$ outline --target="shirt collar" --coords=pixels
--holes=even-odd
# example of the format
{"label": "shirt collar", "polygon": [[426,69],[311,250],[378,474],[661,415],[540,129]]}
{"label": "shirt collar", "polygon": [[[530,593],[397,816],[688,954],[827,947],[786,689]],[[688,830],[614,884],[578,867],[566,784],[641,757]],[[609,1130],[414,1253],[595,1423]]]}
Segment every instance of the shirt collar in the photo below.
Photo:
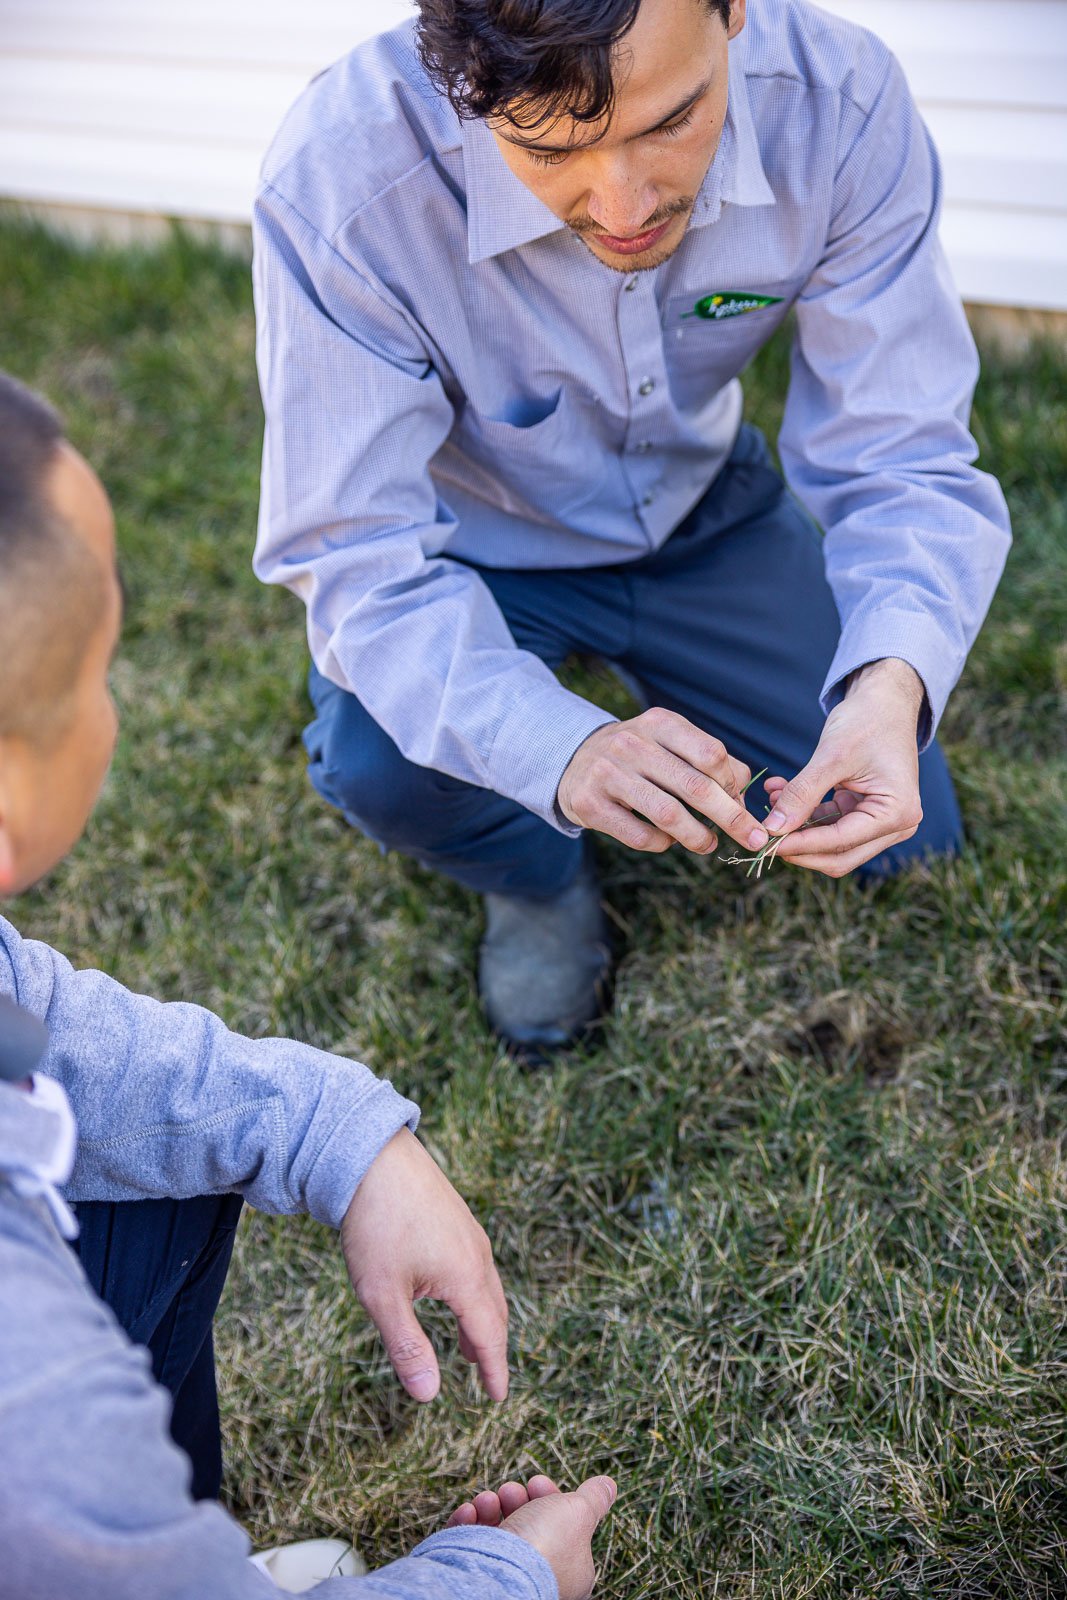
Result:
{"label": "shirt collar", "polygon": [[[565,224],[516,177],[507,166],[486,123],[480,119],[462,119],[461,132],[467,199],[469,261],[471,265],[564,229]],[[701,187],[690,227],[706,226],[718,219],[724,202],[749,207],[776,203],[763,168],[749,98],[744,62],[744,30],[730,45],[728,111],[720,146]]]}
{"label": "shirt collar", "polygon": [[723,175],[722,202],[743,206],[773,205],[777,201],[764,171],[749,95],[746,66],[747,46],[747,31],[743,30],[730,44],[729,69],[729,92],[727,126],[732,138],[732,158]]}
{"label": "shirt collar", "polygon": [[461,132],[467,200],[469,262],[473,264],[563,229],[566,225],[526,187],[508,168],[485,121],[481,119],[463,119]]}

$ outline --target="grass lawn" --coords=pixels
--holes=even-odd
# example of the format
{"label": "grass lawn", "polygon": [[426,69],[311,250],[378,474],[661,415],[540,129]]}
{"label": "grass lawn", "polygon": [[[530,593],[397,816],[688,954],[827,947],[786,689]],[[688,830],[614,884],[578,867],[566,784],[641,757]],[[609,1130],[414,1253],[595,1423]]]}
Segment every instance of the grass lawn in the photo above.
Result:
{"label": "grass lawn", "polygon": [[[423,1136],[489,1229],[512,1305],[514,1389],[503,1408],[481,1400],[435,1312],[447,1368],[444,1396],[426,1411],[403,1398],[349,1289],[333,1237],[311,1222],[247,1216],[218,1329],[232,1506],[256,1540],[351,1532],[373,1564],[397,1556],[470,1490],[515,1473],[613,1471],[623,1492],[600,1543],[604,1600],[1067,1596],[1067,1054],[1064,926],[1067,921],[1067,365],[1050,351],[987,361],[975,418],[984,458],[1009,492],[1018,540],[1008,573],[943,728],[970,833],[966,855],[870,892],[776,868],[758,885],[718,862],[602,851],[607,887],[624,948],[616,1011],[597,1049],[539,1076],[518,1074],[487,1038],[471,986],[480,915],[476,899],[352,835],[307,785],[298,735],[306,718],[303,612],[295,598],[259,587],[250,572],[261,426],[246,267],[179,239],[160,253],[79,252],[9,222],[0,229],[0,364],[51,395],[114,495],[130,604],[125,643],[113,677],[125,724],[113,777],[89,834],[70,862],[17,910],[21,928],[162,997],[197,998],[249,1033],[285,1031],[368,1060],[424,1106]],[[786,365],[779,345],[749,374],[748,415],[775,434]]]}

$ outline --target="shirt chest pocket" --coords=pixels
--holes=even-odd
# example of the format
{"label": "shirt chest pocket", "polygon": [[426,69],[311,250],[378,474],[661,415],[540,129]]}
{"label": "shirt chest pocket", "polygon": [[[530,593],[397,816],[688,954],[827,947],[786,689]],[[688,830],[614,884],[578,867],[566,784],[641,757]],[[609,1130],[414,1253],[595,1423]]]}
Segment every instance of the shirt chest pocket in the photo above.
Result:
{"label": "shirt chest pocket", "polygon": [[591,456],[588,419],[583,421],[578,405],[565,386],[547,401],[549,409],[539,416],[545,402],[526,404],[520,422],[486,416],[467,404],[436,464],[444,478],[457,478],[464,489],[515,515],[543,520],[558,518],[592,496],[596,486]]}
{"label": "shirt chest pocket", "polygon": [[692,297],[671,297],[665,302],[662,317],[664,354],[672,396],[679,409],[696,412],[733,380],[782,323],[790,309],[791,299],[783,290],[780,301],[720,315],[702,316],[695,311]]}

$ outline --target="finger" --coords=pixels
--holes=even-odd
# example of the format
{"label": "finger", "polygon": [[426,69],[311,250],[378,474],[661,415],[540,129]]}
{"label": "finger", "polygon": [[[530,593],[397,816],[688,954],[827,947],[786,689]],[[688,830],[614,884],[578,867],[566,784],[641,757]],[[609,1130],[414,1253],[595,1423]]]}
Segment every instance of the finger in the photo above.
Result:
{"label": "finger", "polygon": [[511,1515],[515,1510],[529,1502],[530,1496],[526,1487],[522,1483],[510,1480],[500,1486],[497,1492],[501,1511],[504,1517]]}
{"label": "finger", "polygon": [[836,770],[817,754],[815,758],[778,792],[773,801],[772,809],[766,820],[767,830],[773,834],[783,834],[801,827],[829,791],[833,790],[848,774]]}
{"label": "finger", "polygon": [[548,1495],[562,1493],[557,1484],[549,1476],[542,1474],[538,1474],[529,1479],[527,1486],[528,1492],[531,1499],[543,1498]]}
{"label": "finger", "polygon": [[[810,823],[822,823],[829,820],[835,820],[860,805],[864,797],[849,790],[837,789],[832,799],[817,806],[809,819]],[[772,805],[780,792],[786,785],[786,780],[782,776],[767,780],[766,788]]]}
{"label": "finger", "polygon": [[378,1328],[391,1363],[406,1391],[415,1399],[424,1403],[433,1399],[440,1389],[440,1375],[437,1360],[429,1340],[420,1325],[409,1303],[401,1300],[373,1301],[364,1300],[365,1307]]}
{"label": "finger", "polygon": [[876,811],[860,805],[838,820],[815,828],[805,828],[790,834],[781,844],[777,853],[780,859],[805,863],[816,857],[830,857],[853,852],[892,834],[901,832],[899,817],[880,808]]}
{"label": "finger", "polygon": [[892,820],[858,807],[837,823],[788,836],[779,852],[794,865],[837,878],[845,876],[884,851],[911,837],[916,826],[901,828]]}
{"label": "finger", "polygon": [[653,723],[655,742],[672,753],[697,772],[711,779],[733,800],[740,803],[743,783],[738,781],[737,768],[721,740],[705,732],[676,714],[661,712],[648,714],[660,719]]}
{"label": "finger", "polygon": [[446,1525],[450,1527],[461,1526],[474,1526],[477,1522],[477,1511],[472,1502],[463,1502],[450,1516]]}
{"label": "finger", "polygon": [[671,837],[618,803],[605,798],[589,813],[585,824],[617,840],[632,849],[653,853],[662,853],[669,849],[673,842]]}
{"label": "finger", "polygon": [[575,1497],[581,1501],[587,1509],[590,1520],[590,1530],[596,1526],[609,1512],[617,1497],[618,1492],[617,1485],[613,1479],[607,1476],[598,1476],[586,1480],[575,1490]]}
{"label": "finger", "polygon": [[897,833],[882,838],[858,850],[821,857],[811,857],[791,864],[806,871],[816,872],[834,879],[839,879],[847,876],[887,850],[911,837],[911,833]]}
{"label": "finger", "polygon": [[[501,1401],[507,1397],[509,1382],[507,1351],[507,1307],[502,1295],[495,1294],[493,1284],[487,1281],[486,1288],[475,1302],[465,1307],[451,1306],[458,1320],[461,1345],[466,1358],[477,1364],[483,1387],[492,1400]],[[496,1279],[495,1266],[492,1270],[492,1278]]]}
{"label": "finger", "polygon": [[822,827],[839,821],[845,813],[837,801],[833,799],[822,803],[814,809],[805,828]]}
{"label": "finger", "polygon": [[[673,803],[682,816],[689,816],[685,806],[690,804],[745,848],[758,849],[767,842],[767,832],[752,816],[742,801],[726,792],[718,780],[699,771],[676,753],[663,747],[647,746],[642,776],[658,789],[667,791],[667,805],[672,804],[670,796],[679,797]],[[671,826],[666,809],[661,813],[651,819],[686,843]]]}
{"label": "finger", "polygon": [[718,842],[715,834],[697,818],[693,816],[673,793],[668,793],[643,777],[629,774],[620,774],[620,781],[612,797],[652,822],[656,828],[693,853],[706,855],[716,848]]}
{"label": "finger", "polygon": [[502,1519],[501,1506],[498,1496],[495,1492],[487,1490],[476,1495],[473,1503],[477,1514],[478,1524],[482,1526],[499,1526]]}
{"label": "finger", "polygon": [[734,780],[737,786],[739,798],[744,796],[744,791],[752,784],[753,775],[751,769],[747,764],[732,756],[728,756]]}
{"label": "finger", "polygon": [[[494,1262],[491,1268],[491,1275],[487,1285],[491,1300],[506,1334],[510,1316],[509,1306]],[[462,1326],[459,1327],[459,1340],[462,1353],[467,1360],[476,1364],[478,1358],[476,1349],[467,1336]]]}
{"label": "finger", "polygon": [[844,789],[836,789],[831,803],[836,805],[841,816],[845,815],[863,805],[865,797],[858,793]]}

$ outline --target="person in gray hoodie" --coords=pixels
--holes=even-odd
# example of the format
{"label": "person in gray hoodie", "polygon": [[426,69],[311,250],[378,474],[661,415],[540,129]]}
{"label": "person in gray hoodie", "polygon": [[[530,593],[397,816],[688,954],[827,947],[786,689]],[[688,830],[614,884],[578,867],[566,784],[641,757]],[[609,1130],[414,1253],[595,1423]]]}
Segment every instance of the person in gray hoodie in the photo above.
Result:
{"label": "person in gray hoodie", "polygon": [[[441,1298],[456,1314],[461,1348],[495,1401],[507,1395],[506,1304],[484,1232],[414,1135],[419,1109],[363,1066],[288,1040],[240,1038],[204,1009],[137,996],[101,972],[80,971],[0,918],[0,1600],[264,1600],[279,1590],[247,1560],[248,1538],[211,1495],[220,1462],[211,1329],[242,1199],[273,1214],[307,1212],[338,1230],[354,1290],[378,1327],[399,1378],[417,1400],[432,1400],[440,1381],[434,1352],[412,1309],[417,1298]],[[106,773],[118,729],[106,677],[122,619],[112,517],[104,490],[43,401],[0,373],[0,895],[13,895],[44,875],[78,839]],[[482,1492],[405,1558],[362,1577],[332,1577],[312,1591],[325,1600],[580,1600],[592,1590],[591,1536],[617,1492],[602,1476],[565,1495],[546,1477]],[[68,1246],[82,1223],[81,1263]]]}

